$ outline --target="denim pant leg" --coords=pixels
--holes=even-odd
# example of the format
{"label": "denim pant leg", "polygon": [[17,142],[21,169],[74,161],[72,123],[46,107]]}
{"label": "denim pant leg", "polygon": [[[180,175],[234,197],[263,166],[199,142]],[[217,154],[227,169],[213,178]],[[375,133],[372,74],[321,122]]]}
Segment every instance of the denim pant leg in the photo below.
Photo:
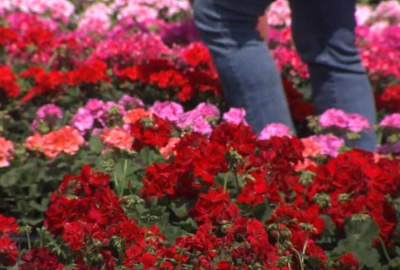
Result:
{"label": "denim pant leg", "polygon": [[201,39],[208,47],[219,75],[225,95],[230,106],[244,108],[246,112],[246,119],[253,127],[254,131],[258,133],[269,123],[282,123],[287,125],[294,131],[290,113],[281,83],[280,75],[277,70],[275,63],[268,49],[256,28],[259,16],[263,14],[266,7],[273,0],[196,0],[193,7],[195,22]]}
{"label": "denim pant leg", "polygon": [[[360,58],[355,43],[355,36],[354,32],[356,24],[354,15],[355,9],[355,0],[290,0],[292,15],[292,33],[297,50],[302,60],[308,64],[313,94],[313,101],[316,113],[320,114],[330,108],[341,109],[349,113],[359,113],[368,119],[371,125],[376,124],[376,114],[374,100],[370,84],[365,71],[360,62]],[[375,150],[377,139],[375,132],[371,132],[362,136],[361,140],[356,143],[356,147],[371,151]]]}

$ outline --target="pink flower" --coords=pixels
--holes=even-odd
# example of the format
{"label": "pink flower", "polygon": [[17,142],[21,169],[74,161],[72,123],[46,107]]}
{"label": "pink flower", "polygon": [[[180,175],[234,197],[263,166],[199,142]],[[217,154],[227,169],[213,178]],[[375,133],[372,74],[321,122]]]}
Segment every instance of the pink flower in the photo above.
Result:
{"label": "pink flower", "polygon": [[113,147],[115,148],[122,149],[130,151],[132,149],[133,137],[130,133],[130,132],[120,127],[116,127],[110,130],[107,129],[103,131],[100,137],[105,145],[109,147]]}
{"label": "pink flower", "polygon": [[346,128],[348,123],[348,118],[347,114],[343,111],[338,109],[329,109],[322,114],[319,119],[319,125],[325,128],[335,127],[340,128]]}
{"label": "pink flower", "polygon": [[240,108],[230,108],[230,110],[223,115],[223,119],[225,122],[238,125],[242,123],[246,125],[247,125],[245,118],[246,113],[244,109]]}
{"label": "pink flower", "polygon": [[290,26],[291,22],[291,17],[290,15],[291,13],[288,1],[286,0],[278,0],[271,4],[271,5],[268,12],[266,17],[268,21],[268,24],[274,26]]}
{"label": "pink flower", "polygon": [[192,110],[181,115],[180,119],[177,121],[177,125],[180,129],[184,130],[185,128],[189,128],[196,132],[198,132],[204,134],[211,134],[212,130],[212,128],[210,124],[205,120],[203,115],[197,110]]}
{"label": "pink flower", "polygon": [[271,138],[272,137],[285,137],[283,136],[291,137],[290,130],[286,125],[279,123],[274,123],[267,125],[261,132],[259,136],[259,140],[267,140]]}
{"label": "pink flower", "polygon": [[334,157],[338,156],[338,152],[339,148],[343,146],[345,142],[344,141],[344,140],[333,135],[319,135],[317,136],[313,136],[309,137],[309,139],[314,140],[320,145],[321,149],[321,154],[324,155],[328,155]]}
{"label": "pink flower", "polygon": [[214,105],[208,103],[204,103],[204,102],[198,105],[195,110],[199,112],[204,117],[210,117],[210,116],[214,117],[218,119],[220,118],[220,112],[218,108]]}
{"label": "pink flower", "polygon": [[372,13],[372,10],[370,6],[368,5],[358,5],[356,8],[355,16],[356,18],[357,25],[362,25],[366,24],[371,17]]}
{"label": "pink flower", "polygon": [[393,20],[395,24],[399,22],[400,14],[400,5],[398,1],[392,0],[393,1],[388,1],[380,2],[373,14],[374,17],[379,20]]}
{"label": "pink flower", "polygon": [[79,108],[77,112],[72,118],[70,121],[70,125],[74,128],[78,130],[81,134],[85,134],[87,130],[91,129],[93,127],[94,121],[93,117],[90,113],[90,111],[84,108]]}
{"label": "pink flower", "polygon": [[87,103],[85,107],[85,109],[89,110],[90,113],[93,118],[96,119],[100,118],[104,113],[103,109],[104,105],[104,103],[102,100],[94,99],[90,99]]}
{"label": "pink flower", "polygon": [[195,133],[196,132],[203,134],[207,134],[208,135],[212,133],[212,128],[210,124],[204,119],[203,118],[199,118],[195,120],[192,125],[192,129]]}
{"label": "pink flower", "polygon": [[3,137],[0,137],[0,168],[3,167],[8,167],[10,164],[9,160],[13,160],[14,148],[12,141],[7,140]]}
{"label": "pink flower", "polygon": [[169,139],[168,144],[164,147],[160,148],[160,153],[168,159],[171,154],[177,155],[175,154],[177,153],[173,150],[176,144],[180,142],[180,138],[174,137],[173,137]]}
{"label": "pink flower", "polygon": [[166,119],[167,119],[172,122],[174,122],[178,121],[180,117],[183,113],[184,112],[183,108],[180,104],[173,102],[162,102],[156,101],[153,105],[149,110],[153,113],[161,118]]}
{"label": "pink flower", "polygon": [[380,122],[380,126],[387,128],[393,128],[400,129],[400,114],[396,113],[393,114],[385,116],[383,120]]}
{"label": "pink flower", "polygon": [[144,107],[144,105],[143,101],[138,98],[129,96],[130,95],[125,95],[119,100],[118,105],[119,105],[123,107],[127,110],[134,109],[140,107]]}
{"label": "pink flower", "polygon": [[57,119],[61,119],[63,118],[63,114],[60,108],[57,106],[53,104],[48,104],[39,108],[36,114],[36,117],[32,124],[32,131],[36,131],[39,126],[39,122],[41,119],[44,123],[49,125],[53,127],[57,125]]}
{"label": "pink flower", "polygon": [[353,132],[359,132],[363,130],[370,130],[371,128],[371,127],[368,120],[364,117],[358,114],[349,114],[347,115],[348,119],[348,129]]}

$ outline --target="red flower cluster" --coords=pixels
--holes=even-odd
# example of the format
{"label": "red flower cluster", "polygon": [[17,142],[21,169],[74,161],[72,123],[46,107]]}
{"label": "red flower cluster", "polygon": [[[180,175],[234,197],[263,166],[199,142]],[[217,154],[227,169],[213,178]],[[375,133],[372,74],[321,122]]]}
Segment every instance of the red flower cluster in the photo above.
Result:
{"label": "red flower cluster", "polygon": [[304,123],[305,120],[310,116],[314,116],[315,113],[313,105],[303,100],[303,94],[300,93],[294,89],[293,85],[290,81],[286,80],[283,80],[283,85],[288,103],[290,111],[294,121],[298,123]]}
{"label": "red flower cluster", "polygon": [[0,26],[0,46],[8,45],[8,44],[16,42],[18,39],[18,34],[14,31],[11,29],[5,28]]}
{"label": "red flower cluster", "polygon": [[19,234],[18,226],[15,222],[15,219],[11,217],[7,218],[0,214],[0,265],[7,266],[14,266],[17,260],[18,252],[17,247],[15,242],[13,242],[9,236],[10,233],[15,234]]}
{"label": "red flower cluster", "polygon": [[197,91],[200,92],[212,91],[214,95],[221,94],[222,92],[217,75],[207,48],[203,45],[199,43],[195,44],[186,49],[182,53],[184,64],[181,68],[171,61],[163,59],[152,59],[134,66],[123,69],[118,75],[120,82],[128,80],[135,82],[140,82],[146,84],[154,84],[167,91],[166,98],[178,90],[177,97],[184,102],[190,100]]}
{"label": "red flower cluster", "polygon": [[133,150],[140,152],[141,149],[146,146],[155,147],[165,147],[167,144],[172,133],[172,124],[167,120],[165,120],[154,115],[152,118],[141,118],[131,125],[131,135],[134,137]]}
{"label": "red flower cluster", "polygon": [[0,80],[0,89],[4,92],[6,97],[10,97],[15,98],[19,96],[20,89],[18,84],[17,83],[17,77],[13,72],[10,67],[4,66],[6,67],[0,67],[0,75],[1,73]]}
{"label": "red flower cluster", "polygon": [[394,85],[396,86],[391,86],[386,88],[380,98],[384,104],[385,109],[388,109],[389,112],[395,113],[399,113],[400,111],[400,85]]}
{"label": "red flower cluster", "polygon": [[34,78],[34,85],[22,99],[22,104],[24,104],[33,98],[38,95],[45,96],[51,95],[49,96],[59,95],[65,93],[64,85],[68,84],[71,86],[75,86],[81,84],[93,84],[95,85],[102,81],[110,82],[111,78],[106,74],[107,66],[104,62],[97,60],[93,61],[81,66],[75,70],[64,73],[60,71],[53,70],[53,71],[46,72],[44,68],[31,67],[20,75],[23,78]]}
{"label": "red flower cluster", "polygon": [[[357,213],[367,214],[373,218],[379,227],[381,236],[388,245],[393,238],[397,222],[395,211],[393,205],[387,200],[387,195],[397,199],[400,195],[400,163],[398,159],[381,159],[376,164],[372,153],[360,150],[356,150],[342,154],[333,159],[330,159],[326,165],[321,165],[309,169],[316,173],[312,187],[307,188],[306,193],[309,198],[314,198],[318,194],[327,194],[330,202],[320,202],[322,212],[330,216],[333,222],[337,224],[338,228],[342,228],[344,218]],[[305,190],[297,190],[298,194],[302,194]]]}

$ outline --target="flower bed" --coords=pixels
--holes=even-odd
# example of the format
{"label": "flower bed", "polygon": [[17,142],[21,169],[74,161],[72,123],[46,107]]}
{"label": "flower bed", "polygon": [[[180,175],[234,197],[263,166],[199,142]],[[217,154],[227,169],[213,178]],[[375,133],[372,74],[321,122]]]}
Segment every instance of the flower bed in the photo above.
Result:
{"label": "flower bed", "polygon": [[[367,68],[376,96],[380,124],[372,127],[363,117],[332,109],[316,117],[310,99],[307,67],[298,59],[291,37],[288,4],[278,0],[269,11],[269,45],[276,60],[299,137],[293,137],[287,127],[276,123],[266,126],[258,137],[245,120],[245,111],[239,108],[228,108],[223,98],[217,75],[207,48],[197,40],[187,1],[153,1],[89,3],[82,1],[7,1],[0,3],[0,13],[4,18],[0,27],[0,196],[0,265],[28,269],[294,269],[354,270],[359,269],[398,269],[400,265],[400,232],[398,221],[400,210],[400,166],[398,158],[400,134],[399,39],[396,34],[400,16],[400,6],[396,1],[383,2],[376,9],[360,5],[357,10],[357,37],[363,64]],[[374,127],[381,137],[375,154],[352,148],[353,142]]]}

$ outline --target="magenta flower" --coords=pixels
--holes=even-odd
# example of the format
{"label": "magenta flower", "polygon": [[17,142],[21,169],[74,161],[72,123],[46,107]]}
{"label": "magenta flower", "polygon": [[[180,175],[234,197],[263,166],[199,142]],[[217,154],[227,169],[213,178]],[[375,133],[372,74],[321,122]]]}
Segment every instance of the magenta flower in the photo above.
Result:
{"label": "magenta flower", "polygon": [[143,101],[138,98],[129,96],[130,95],[125,95],[119,100],[118,105],[119,105],[123,107],[127,110],[135,109],[136,108],[140,107],[144,107],[144,105]]}
{"label": "magenta flower", "polygon": [[385,128],[391,128],[400,129],[400,114],[396,113],[390,115],[388,115],[380,122],[380,126],[384,127]]}
{"label": "magenta flower", "polygon": [[87,132],[85,131],[92,129],[94,122],[94,120],[88,109],[83,108],[79,108],[75,115],[74,115],[70,121],[71,128],[72,127],[76,129],[83,135]]}
{"label": "magenta flower", "polygon": [[346,128],[348,124],[348,116],[344,111],[337,109],[329,109],[322,114],[319,119],[319,124],[321,127],[328,128],[335,127],[342,128]]}
{"label": "magenta flower", "polygon": [[104,103],[102,100],[94,99],[90,99],[87,103],[85,107],[85,109],[89,110],[90,113],[93,118],[96,119],[101,118],[104,113]]}
{"label": "magenta flower", "polygon": [[53,104],[48,104],[39,108],[36,114],[36,118],[34,120],[32,124],[32,130],[35,131],[37,130],[39,123],[40,120],[49,125],[54,126],[57,124],[57,120],[63,118],[63,114],[60,108],[57,106]]}
{"label": "magenta flower", "polygon": [[274,123],[267,125],[261,132],[259,136],[259,140],[267,140],[271,138],[272,137],[285,137],[283,136],[291,137],[290,130],[286,125],[279,123]]}
{"label": "magenta flower", "polygon": [[364,117],[358,114],[348,114],[348,129],[353,132],[359,132],[363,130],[370,130],[371,128],[371,127],[368,120]]}

